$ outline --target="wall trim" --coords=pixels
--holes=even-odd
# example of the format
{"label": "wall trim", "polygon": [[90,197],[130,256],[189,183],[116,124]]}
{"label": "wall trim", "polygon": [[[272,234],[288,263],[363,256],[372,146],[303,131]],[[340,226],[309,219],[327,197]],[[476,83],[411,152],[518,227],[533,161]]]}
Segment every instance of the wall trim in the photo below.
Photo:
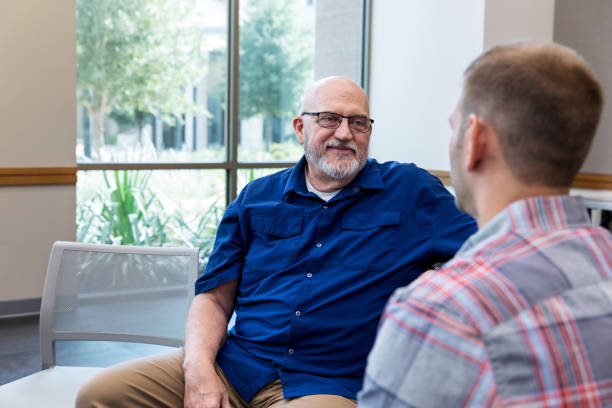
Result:
{"label": "wall trim", "polygon": [[[0,186],[39,185],[76,184],[77,180],[77,166],[71,167],[31,167],[9,168],[0,168]],[[612,175],[591,173],[580,173],[576,178],[572,187],[579,188],[597,190],[612,190]],[[439,178],[445,185],[451,185],[450,171],[436,170],[427,170],[432,174]]]}
{"label": "wall trim", "polygon": [[450,172],[449,171],[435,170],[427,170],[427,171],[440,179],[445,186],[451,186]]}
{"label": "wall trim", "polygon": [[572,187],[577,188],[591,189],[598,190],[612,190],[612,175],[589,173],[579,173],[575,180]]}
{"label": "wall trim", "polygon": [[[574,188],[578,188],[596,190],[612,190],[612,175],[589,173],[581,173],[577,175],[572,186]],[[439,178],[443,183],[444,185],[451,186],[450,171],[434,170],[427,170],[432,174]]]}
{"label": "wall trim", "polygon": [[0,301],[0,318],[17,317],[21,316],[38,315],[40,311],[41,305],[41,297],[35,298],[17,300],[5,301]]}
{"label": "wall trim", "polygon": [[8,168],[0,168],[0,186],[45,185],[70,184],[76,184],[77,178],[77,166],[71,167],[30,167]]}

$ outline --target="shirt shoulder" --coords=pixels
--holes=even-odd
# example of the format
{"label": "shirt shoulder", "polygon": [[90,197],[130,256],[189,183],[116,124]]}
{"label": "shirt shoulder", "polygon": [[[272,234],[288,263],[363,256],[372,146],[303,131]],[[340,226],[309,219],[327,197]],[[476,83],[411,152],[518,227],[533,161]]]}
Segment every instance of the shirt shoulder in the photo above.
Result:
{"label": "shirt shoulder", "polygon": [[[476,336],[483,336],[499,324],[519,313],[526,305],[520,290],[487,260],[479,256],[471,257],[457,256],[438,270],[432,270],[423,274],[409,286],[396,290],[390,301],[390,305],[394,303],[401,305],[405,303],[427,308],[430,312],[430,318],[440,320],[442,315],[446,319],[451,319],[461,325],[465,325],[465,329]],[[401,310],[401,306],[392,310]]]}
{"label": "shirt shoulder", "polygon": [[438,184],[442,184],[438,178],[427,171],[419,167],[413,163],[404,163],[395,161],[379,162],[373,159],[371,159],[373,165],[377,165],[383,179],[394,178],[402,178],[407,180],[405,181],[418,182],[427,185]]}
{"label": "shirt shoulder", "polygon": [[[397,290],[391,298],[385,310],[375,344],[369,356],[363,390],[360,394],[360,405],[369,406],[488,406],[485,402],[490,391],[495,385],[490,370],[487,353],[479,330],[455,287],[459,282],[459,276],[443,271],[429,271],[407,287]],[[444,383],[445,387],[439,389],[439,383]],[[398,399],[404,404],[394,404]],[[474,390],[468,393],[456,391]]]}
{"label": "shirt shoulder", "polygon": [[464,289],[469,290],[469,286],[475,283],[474,273],[478,266],[463,258],[455,258],[446,264],[443,269],[427,271],[409,285],[401,288],[396,289],[389,302],[390,307],[394,304],[414,303],[427,304],[433,316],[440,313],[453,315],[453,319],[462,320],[468,322],[472,319],[462,305],[466,300],[461,298]]}
{"label": "shirt shoulder", "polygon": [[403,199],[416,204],[419,209],[434,207],[438,201],[442,199],[455,201],[453,197],[440,180],[440,179],[423,169],[412,163],[403,163],[391,161],[380,163],[374,160],[372,164],[378,167],[385,190],[391,190],[396,200]]}
{"label": "shirt shoulder", "polygon": [[285,190],[287,184],[294,168],[288,168],[265,176],[254,179],[248,182],[241,193],[241,200],[247,203],[256,202],[260,200],[268,201],[273,200],[280,200]]}

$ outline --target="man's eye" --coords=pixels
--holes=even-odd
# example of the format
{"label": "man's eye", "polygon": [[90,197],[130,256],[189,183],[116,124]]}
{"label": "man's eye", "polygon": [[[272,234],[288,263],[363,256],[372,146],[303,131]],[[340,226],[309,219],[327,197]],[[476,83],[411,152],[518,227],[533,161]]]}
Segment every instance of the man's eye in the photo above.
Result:
{"label": "man's eye", "polygon": [[365,118],[354,118],[350,121],[356,126],[362,127],[366,125],[367,122]]}
{"label": "man's eye", "polygon": [[329,123],[333,123],[338,121],[338,119],[336,117],[332,116],[320,116],[319,119],[320,122]]}

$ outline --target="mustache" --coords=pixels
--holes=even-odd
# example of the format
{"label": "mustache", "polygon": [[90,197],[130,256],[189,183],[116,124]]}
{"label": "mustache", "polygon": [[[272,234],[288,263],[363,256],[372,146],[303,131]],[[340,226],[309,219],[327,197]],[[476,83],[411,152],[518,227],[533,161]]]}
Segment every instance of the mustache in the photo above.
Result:
{"label": "mustache", "polygon": [[342,141],[335,139],[334,139],[326,142],[325,141],[324,148],[326,149],[332,147],[342,147],[350,149],[355,153],[357,153],[357,147],[355,143],[354,142],[346,141]]}

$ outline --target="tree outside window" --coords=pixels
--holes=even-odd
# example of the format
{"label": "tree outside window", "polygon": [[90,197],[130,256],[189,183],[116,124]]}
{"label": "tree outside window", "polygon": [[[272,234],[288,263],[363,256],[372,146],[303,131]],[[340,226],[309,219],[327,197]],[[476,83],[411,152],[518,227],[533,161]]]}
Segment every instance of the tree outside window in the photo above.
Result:
{"label": "tree outside window", "polygon": [[[302,153],[291,128],[291,118],[299,111],[300,96],[314,78],[316,6],[320,3],[329,6],[330,2],[298,0],[240,0],[237,28],[227,23],[231,0],[77,0],[77,96],[79,102],[77,144],[78,179],[77,188],[77,240],[86,242],[140,245],[184,245],[200,247],[203,266],[212,247],[217,226],[225,208],[230,176],[236,177],[240,188],[253,179],[296,161]],[[228,44],[229,30],[238,30],[239,66],[238,79],[239,105],[236,112],[229,112],[226,98],[228,79],[227,57],[233,44]],[[235,134],[227,134],[226,121],[234,115],[238,117],[240,125]],[[225,150],[238,142],[238,161],[233,162]],[[249,168],[240,167],[240,162],[249,162]]]}

